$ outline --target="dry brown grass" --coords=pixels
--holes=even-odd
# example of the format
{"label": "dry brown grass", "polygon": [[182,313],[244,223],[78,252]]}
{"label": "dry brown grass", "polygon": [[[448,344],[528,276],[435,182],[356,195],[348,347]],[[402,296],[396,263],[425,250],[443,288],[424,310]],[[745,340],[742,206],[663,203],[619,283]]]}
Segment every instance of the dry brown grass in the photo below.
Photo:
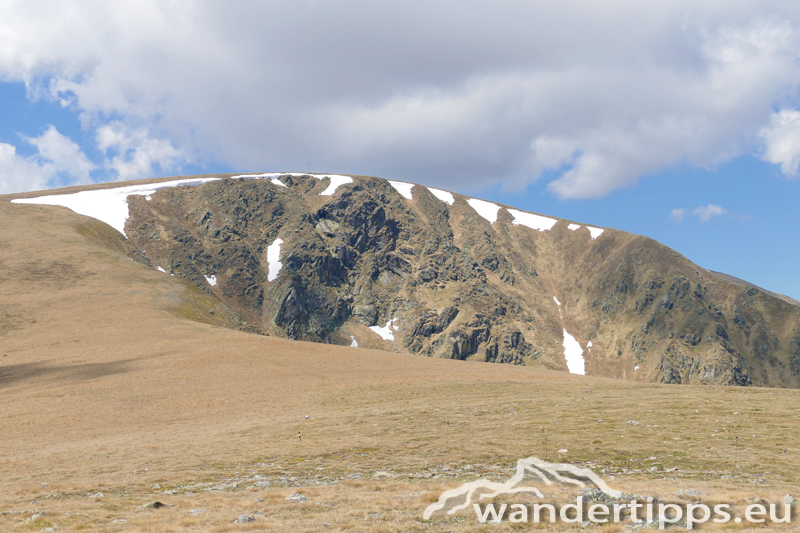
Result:
{"label": "dry brown grass", "polygon": [[[708,500],[743,504],[757,496],[773,502],[798,489],[798,391],[652,385],[573,376],[539,369],[433,359],[386,352],[302,343],[246,334],[213,325],[219,312],[207,324],[176,317],[175,311],[211,305],[181,281],[131,261],[77,231],[85,219],[60,208],[14,205],[0,202],[0,496],[0,531],[31,531],[52,527],[59,531],[482,531],[525,530],[512,524],[477,526],[473,512],[422,522],[422,512],[444,490],[483,476],[500,482],[511,475],[517,459],[530,456],[588,465],[619,490],[674,499],[677,489],[705,491]],[[244,512],[257,518],[253,525],[232,524]],[[297,491],[310,498],[306,504],[284,499]],[[139,507],[156,500],[168,505],[158,510]],[[253,476],[262,476],[271,486],[257,489]],[[596,531],[620,531],[617,524]]]}

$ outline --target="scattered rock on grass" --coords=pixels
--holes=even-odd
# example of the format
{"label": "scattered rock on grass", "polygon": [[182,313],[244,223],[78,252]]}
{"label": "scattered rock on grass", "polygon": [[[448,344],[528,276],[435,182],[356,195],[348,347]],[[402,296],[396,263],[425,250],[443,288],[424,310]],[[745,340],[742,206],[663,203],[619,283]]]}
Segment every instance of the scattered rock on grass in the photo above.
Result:
{"label": "scattered rock on grass", "polygon": [[285,499],[289,501],[298,502],[307,502],[308,498],[305,496],[299,493],[295,493],[286,498]]}
{"label": "scattered rock on grass", "polygon": [[235,523],[241,524],[255,522],[255,518],[245,514],[241,514],[235,521]]}
{"label": "scattered rock on grass", "polygon": [[146,508],[155,509],[159,509],[167,506],[161,502],[157,501],[155,501],[145,505]]}
{"label": "scattered rock on grass", "polygon": [[694,490],[679,490],[676,494],[678,498],[685,500],[694,501],[699,501],[700,497],[706,495],[700,491]]}
{"label": "scattered rock on grass", "polygon": [[[644,497],[634,494],[622,492],[619,497],[615,497],[597,488],[586,488],[579,490],[578,494],[588,503],[602,503],[606,504],[611,503],[628,503],[633,500],[643,500]],[[622,515],[630,515],[630,510],[628,509],[622,509]]]}
{"label": "scattered rock on grass", "polygon": [[783,499],[783,504],[786,505],[796,505],[799,503],[798,502],[797,498],[790,494],[786,494]]}

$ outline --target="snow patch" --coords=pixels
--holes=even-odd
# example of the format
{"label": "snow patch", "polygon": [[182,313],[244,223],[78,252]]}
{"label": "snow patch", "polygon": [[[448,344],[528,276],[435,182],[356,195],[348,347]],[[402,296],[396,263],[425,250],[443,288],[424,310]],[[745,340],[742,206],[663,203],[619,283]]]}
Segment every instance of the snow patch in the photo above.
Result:
{"label": "snow patch", "polygon": [[588,351],[591,351],[592,346],[593,346],[591,341],[590,340],[587,344],[587,347]]}
{"label": "snow patch", "polygon": [[541,231],[549,230],[557,223],[557,219],[542,216],[530,213],[519,211],[515,209],[508,209],[508,211],[514,218],[513,224],[518,225],[523,225],[530,228]]}
{"label": "snow patch", "polygon": [[394,181],[388,180],[389,184],[401,194],[404,198],[411,200],[413,199],[411,190],[414,186],[414,184],[404,182]]}
{"label": "snow patch", "polygon": [[351,341],[350,347],[354,347],[356,348],[358,347],[358,343],[354,336],[352,335],[351,334],[352,343]]}
{"label": "snow patch", "polygon": [[138,185],[86,191],[62,195],[51,195],[32,198],[14,199],[11,203],[50,205],[56,205],[65,207],[79,214],[91,217],[106,223],[127,237],[124,228],[129,215],[127,198],[132,195],[142,195],[146,197],[163,188],[181,186],[198,186],[220,178],[201,178],[199,179],[187,179],[142,185]]}
{"label": "snow patch", "polygon": [[482,200],[470,198],[467,202],[477,213],[491,223],[494,223],[497,219],[497,214],[500,208],[501,207],[493,203]]}
{"label": "snow patch", "polygon": [[158,266],[157,265],[156,269],[161,272],[163,273],[167,273],[166,272],[162,267]]}
{"label": "snow patch", "polygon": [[428,187],[426,188],[438,199],[450,205],[454,205],[454,198],[453,194],[447,191],[437,189]]}
{"label": "snow patch", "polygon": [[588,226],[587,227],[590,232],[592,240],[593,240],[600,236],[604,231],[604,229],[596,228]]}
{"label": "snow patch", "polygon": [[579,224],[575,224],[573,223],[568,225],[568,229],[574,231],[575,231],[581,227]]}
{"label": "snow patch", "polygon": [[214,275],[210,276],[204,276],[207,282],[212,286],[216,286],[217,282],[216,276]]}
{"label": "snow patch", "polygon": [[296,176],[310,176],[322,181],[326,177],[330,179],[330,184],[320,195],[332,196],[337,188],[342,185],[353,182],[352,177],[341,175],[298,173],[284,172],[282,173],[275,173],[253,174],[232,176],[233,179],[269,179],[275,184],[280,186],[287,187],[278,178],[285,175]]}
{"label": "snow patch", "polygon": [[282,263],[280,261],[280,247],[283,243],[282,239],[278,238],[267,248],[268,276],[268,281],[270,282],[276,279],[282,267]]}
{"label": "snow patch", "polygon": [[634,370],[638,370],[640,367],[639,366],[635,366]]}
{"label": "snow patch", "polygon": [[332,196],[335,192],[338,187],[345,184],[352,183],[353,179],[349,176],[337,175],[313,175],[313,177],[321,180],[327,177],[330,179],[330,183],[326,190],[319,194],[327,196]]}
{"label": "snow patch", "polygon": [[571,374],[585,375],[585,361],[583,355],[583,351],[577,340],[566,331],[566,329],[563,329],[564,340],[563,341],[564,353],[568,369]]}
{"label": "snow patch", "polygon": [[266,173],[262,174],[254,174],[240,175],[232,176],[231,179],[268,179],[274,184],[283,187],[287,188],[287,186],[279,180],[279,176],[284,175],[279,173]]}
{"label": "snow patch", "polygon": [[554,296],[553,297],[554,301],[556,302],[559,307],[561,304],[558,299]]}
{"label": "snow patch", "polygon": [[384,340],[394,341],[394,335],[392,329],[396,330],[399,328],[394,324],[398,319],[394,318],[389,320],[384,327],[376,326],[371,326],[370,329],[379,335]]}

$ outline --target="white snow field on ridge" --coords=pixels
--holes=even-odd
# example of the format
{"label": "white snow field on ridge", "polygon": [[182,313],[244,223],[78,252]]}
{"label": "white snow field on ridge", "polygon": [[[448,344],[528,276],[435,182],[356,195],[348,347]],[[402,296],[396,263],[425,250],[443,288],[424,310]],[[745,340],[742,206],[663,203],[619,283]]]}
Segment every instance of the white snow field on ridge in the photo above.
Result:
{"label": "white snow field on ridge", "polygon": [[388,180],[389,184],[398,191],[401,195],[407,199],[412,200],[413,198],[411,190],[414,186],[414,184],[403,182]]}
{"label": "white snow field on ridge", "polygon": [[604,229],[587,226],[590,232],[592,240],[594,240],[601,235],[604,231]]}
{"label": "white snow field on ridge", "polygon": [[55,205],[66,207],[79,214],[91,217],[106,223],[127,237],[124,230],[125,223],[129,217],[127,198],[132,195],[139,195],[148,196],[163,188],[181,186],[196,186],[220,179],[218,178],[199,178],[195,179],[187,179],[142,185],[138,185],[86,191],[62,195],[51,195],[32,198],[14,199],[12,203]]}
{"label": "white snow field on ridge", "polygon": [[530,213],[519,211],[515,209],[507,209],[508,211],[514,218],[513,224],[518,225],[523,225],[532,229],[543,231],[551,229],[557,222],[557,219],[542,216]]}
{"label": "white snow field on ridge", "polygon": [[[514,217],[513,224],[525,226],[538,231],[544,231],[552,229],[558,221],[558,219],[526,212],[511,208],[505,208]],[[478,214],[492,224],[497,221],[499,211],[502,207],[494,203],[479,199],[469,198],[467,202]],[[406,199],[413,200],[412,191],[414,184],[389,180],[390,185],[394,188]],[[435,197],[449,205],[453,205],[455,200],[453,194],[443,190],[426,187]],[[587,226],[593,241],[603,233],[603,229]],[[580,228],[581,224],[570,223],[567,228],[574,231]]]}
{"label": "white snow field on ridge", "polygon": [[[197,186],[222,178],[194,178],[142,185],[125,186],[105,189],[85,191],[70,194],[41,196],[32,198],[14,199],[11,203],[46,205],[56,205],[68,208],[77,213],[97,219],[109,225],[127,237],[124,228],[126,222],[129,217],[127,198],[132,195],[143,195],[150,201],[150,195],[162,188],[182,186]],[[310,175],[320,180],[330,178],[330,185],[320,194],[324,196],[332,196],[339,186],[353,182],[352,177],[341,175],[315,175]],[[262,174],[236,175],[230,178],[235,179],[268,179],[273,183],[283,187],[287,187],[277,177],[285,175],[300,176],[309,174],[295,173],[266,173]]]}
{"label": "white snow field on ridge", "polygon": [[[181,186],[197,186],[222,178],[192,178],[142,185],[125,186],[60,195],[53,195],[11,200],[15,203],[55,205],[66,207],[79,214],[91,217],[106,223],[127,237],[124,227],[129,215],[127,198],[132,195],[143,195],[150,201],[150,195],[162,188]],[[293,176],[311,176],[320,180],[327,178],[331,181],[328,186],[320,195],[325,196],[332,196],[340,186],[353,182],[353,177],[335,174],[283,173],[273,172],[271,173],[234,175],[231,179],[266,179],[278,186],[287,187],[279,178],[286,175]],[[558,221],[557,219],[508,208],[508,212],[514,217],[513,224],[525,226],[540,231],[552,229]],[[467,202],[479,215],[491,223],[496,223],[501,206],[484,200],[469,198]],[[413,200],[412,190],[415,185],[411,183],[387,180],[405,199]],[[426,187],[434,196],[449,205],[453,205],[455,201],[453,194],[443,190]],[[604,229],[587,226],[593,241],[603,233]],[[569,224],[568,228],[574,231],[581,227],[577,224]]]}
{"label": "white snow field on ridge", "polygon": [[497,215],[500,209],[499,205],[487,201],[471,198],[466,201],[479,215],[491,223],[494,223],[497,219]]}
{"label": "white snow field on ridge", "polygon": [[447,191],[442,190],[429,187],[426,188],[438,199],[444,202],[449,205],[453,205],[455,200],[453,194]]}
{"label": "white snow field on ridge", "polygon": [[274,184],[283,187],[288,187],[279,180],[279,176],[284,175],[277,173],[264,173],[262,174],[249,174],[232,176],[232,179],[266,179],[270,181]]}
{"label": "white snow field on ridge", "polygon": [[329,178],[330,182],[328,187],[320,195],[325,196],[329,196],[333,195],[339,186],[353,182],[353,178],[349,176],[334,174],[324,174],[296,173],[288,172],[278,173],[251,174],[247,174],[232,176],[231,179],[269,179],[273,183],[280,186],[287,187],[278,178],[285,175],[294,176],[310,176],[321,181],[325,178]]}

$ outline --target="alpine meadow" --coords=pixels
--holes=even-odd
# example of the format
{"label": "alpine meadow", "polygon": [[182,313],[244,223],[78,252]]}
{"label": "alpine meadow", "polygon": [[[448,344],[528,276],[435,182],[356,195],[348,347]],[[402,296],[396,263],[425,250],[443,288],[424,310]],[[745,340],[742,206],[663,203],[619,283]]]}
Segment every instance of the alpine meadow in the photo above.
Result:
{"label": "alpine meadow", "polygon": [[790,0],[564,0],[363,0],[221,1],[207,0],[0,0],[0,533],[241,533],[455,533],[701,531],[733,533],[800,531],[800,4]]}
{"label": "alpine meadow", "polygon": [[[697,265],[654,240],[581,221],[559,219],[426,186],[357,175],[273,173],[210,175],[85,186],[0,197],[0,393],[1,429],[0,531],[196,531],[516,531],[523,527],[581,531],[581,524],[480,524],[473,508],[423,519],[423,511],[445,491],[479,479],[505,482],[523,456],[590,469],[614,489],[634,497],[730,504],[735,510],[754,502],[780,503],[797,493],[797,406],[800,381],[800,306],[793,300]],[[538,480],[545,494],[572,500],[582,487],[554,485]],[[638,524],[628,521],[589,526],[598,531],[628,531]],[[710,529],[746,531],[758,524],[703,524]]]}

